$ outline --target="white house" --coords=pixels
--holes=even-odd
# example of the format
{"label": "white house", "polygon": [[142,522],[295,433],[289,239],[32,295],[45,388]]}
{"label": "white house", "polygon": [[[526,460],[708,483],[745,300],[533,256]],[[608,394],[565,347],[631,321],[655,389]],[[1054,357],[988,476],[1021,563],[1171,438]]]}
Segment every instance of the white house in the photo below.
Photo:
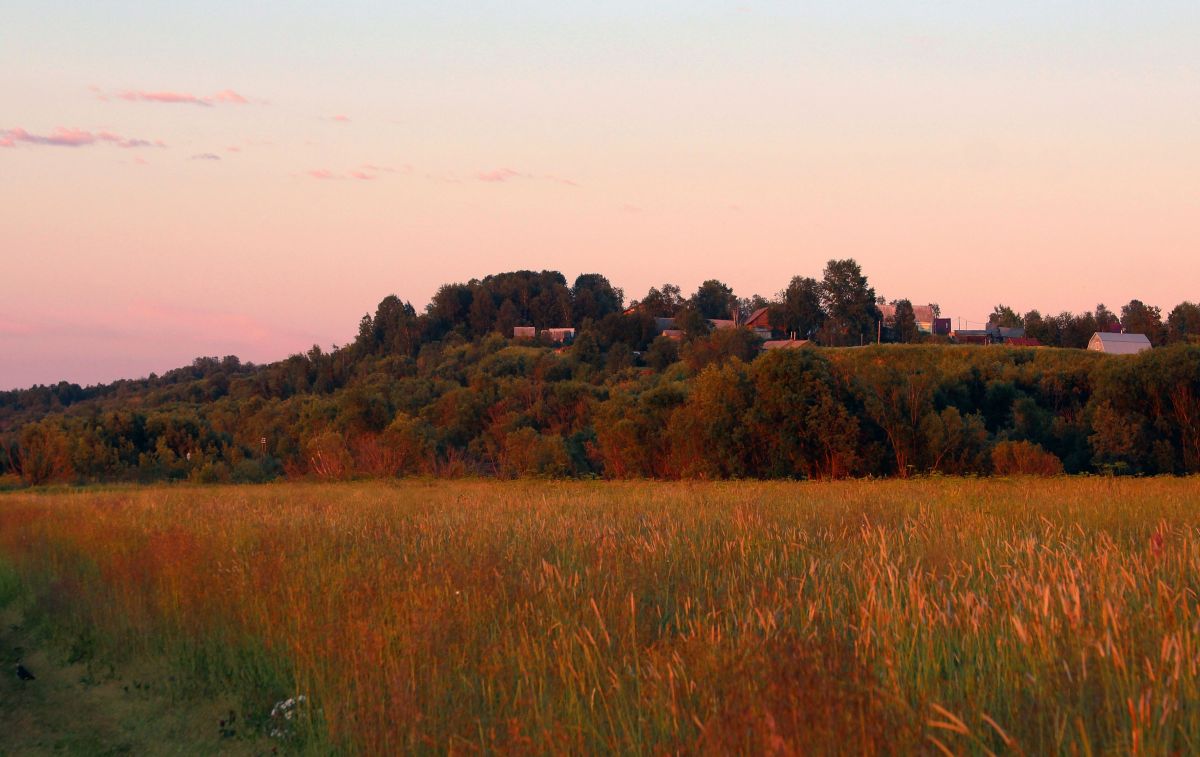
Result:
{"label": "white house", "polygon": [[1153,348],[1145,334],[1096,332],[1091,338],[1088,345],[1088,349],[1111,354],[1134,354]]}

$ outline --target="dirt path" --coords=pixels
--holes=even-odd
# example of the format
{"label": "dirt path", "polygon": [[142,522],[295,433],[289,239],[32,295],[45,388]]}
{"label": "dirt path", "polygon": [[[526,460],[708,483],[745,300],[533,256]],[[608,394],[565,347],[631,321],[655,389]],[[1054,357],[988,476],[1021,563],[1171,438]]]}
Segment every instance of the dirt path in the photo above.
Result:
{"label": "dirt path", "polygon": [[[235,711],[230,723],[231,701],[197,701],[175,697],[166,669],[147,662],[131,663],[121,669],[69,661],[69,653],[41,646],[25,627],[20,609],[12,606],[0,609],[0,755],[161,755],[179,754],[266,755],[276,753],[271,740],[246,733]],[[18,660],[37,677],[34,681],[21,681],[15,673]]]}

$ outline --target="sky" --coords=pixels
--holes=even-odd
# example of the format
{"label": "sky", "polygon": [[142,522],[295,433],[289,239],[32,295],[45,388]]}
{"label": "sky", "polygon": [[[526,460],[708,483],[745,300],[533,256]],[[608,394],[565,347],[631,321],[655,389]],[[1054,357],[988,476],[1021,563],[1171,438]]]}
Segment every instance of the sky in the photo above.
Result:
{"label": "sky", "polygon": [[939,303],[944,315],[978,324],[999,303],[1047,312],[1116,308],[1135,297],[1164,309],[1200,294],[1200,2],[1012,2],[758,1],[361,2],[69,2],[7,3],[0,36],[0,390],[65,380],[85,384],[163,372],[205,354],[262,362],[353,340],[359,318],[390,293],[423,308],[439,285],[521,268],[604,273],[632,299],[668,281],[691,293],[702,280],[718,277],[741,295],[776,293],[796,274],[819,277],[827,259],[854,257],[881,296]]}

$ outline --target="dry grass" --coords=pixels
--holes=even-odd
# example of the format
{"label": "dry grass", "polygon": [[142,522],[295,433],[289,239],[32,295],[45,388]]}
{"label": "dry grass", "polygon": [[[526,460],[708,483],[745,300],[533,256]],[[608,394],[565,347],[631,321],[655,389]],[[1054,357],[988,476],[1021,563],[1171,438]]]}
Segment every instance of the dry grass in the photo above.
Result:
{"label": "dry grass", "polygon": [[1200,480],[1048,479],[1044,480],[935,480],[825,483],[387,483],[213,488],[159,488],[0,496],[0,558],[16,571],[43,614],[73,629],[95,624],[104,650],[160,651],[209,684],[234,687],[265,710],[287,689],[312,697],[316,743],[372,754],[418,751],[828,752],[1179,753],[1200,750],[1200,625],[1196,589],[1200,573]]}

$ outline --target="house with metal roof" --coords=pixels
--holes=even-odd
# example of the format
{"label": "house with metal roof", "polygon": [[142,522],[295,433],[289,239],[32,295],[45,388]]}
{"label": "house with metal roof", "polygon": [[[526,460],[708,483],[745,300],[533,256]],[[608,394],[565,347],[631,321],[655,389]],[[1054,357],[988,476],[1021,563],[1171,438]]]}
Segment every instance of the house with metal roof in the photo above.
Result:
{"label": "house with metal roof", "polygon": [[1136,354],[1152,348],[1150,341],[1145,334],[1096,332],[1091,338],[1088,345],[1088,349],[1109,354]]}

